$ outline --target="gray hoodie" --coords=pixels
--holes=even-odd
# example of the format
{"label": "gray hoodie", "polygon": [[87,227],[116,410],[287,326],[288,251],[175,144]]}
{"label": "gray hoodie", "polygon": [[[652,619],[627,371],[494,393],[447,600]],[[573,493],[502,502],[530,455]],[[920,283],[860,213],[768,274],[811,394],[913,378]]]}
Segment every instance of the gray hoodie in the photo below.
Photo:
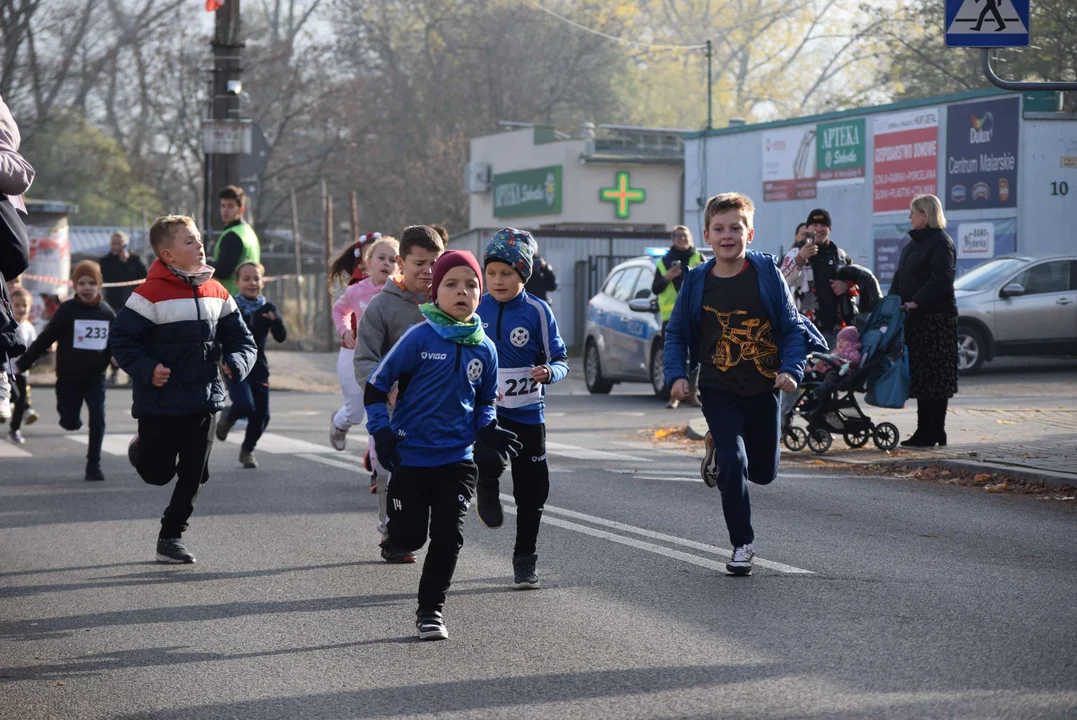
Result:
{"label": "gray hoodie", "polygon": [[398,286],[391,278],[379,293],[375,295],[363,313],[357,328],[356,349],[354,355],[354,369],[356,380],[365,392],[366,380],[374,371],[381,360],[408,328],[424,319],[412,294]]}
{"label": "gray hoodie", "polygon": [[[0,97],[0,193],[12,196],[20,196],[28,190],[34,178],[34,169],[18,152],[21,141],[19,130],[6,104]],[[17,207],[22,204],[18,202]]]}

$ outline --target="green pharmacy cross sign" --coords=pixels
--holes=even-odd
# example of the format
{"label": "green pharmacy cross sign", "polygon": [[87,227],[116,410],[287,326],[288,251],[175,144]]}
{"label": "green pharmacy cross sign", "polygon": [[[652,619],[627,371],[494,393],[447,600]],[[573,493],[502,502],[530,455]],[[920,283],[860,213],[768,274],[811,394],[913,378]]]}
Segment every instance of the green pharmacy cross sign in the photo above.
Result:
{"label": "green pharmacy cross sign", "polygon": [[600,201],[614,203],[615,214],[618,219],[625,219],[629,217],[631,203],[641,203],[645,201],[645,189],[631,189],[630,172],[616,172],[615,187],[600,188]]}

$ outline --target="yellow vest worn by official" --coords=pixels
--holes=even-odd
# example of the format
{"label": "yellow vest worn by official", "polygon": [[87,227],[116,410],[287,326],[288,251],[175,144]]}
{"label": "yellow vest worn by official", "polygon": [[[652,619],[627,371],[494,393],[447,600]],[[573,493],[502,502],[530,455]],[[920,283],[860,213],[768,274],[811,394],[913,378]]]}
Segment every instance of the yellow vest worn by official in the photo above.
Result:
{"label": "yellow vest worn by official", "polygon": [[[676,300],[677,292],[673,282],[671,280],[657,297],[661,319],[663,323],[667,322],[671,315]],[[703,262],[702,256],[698,251],[694,251],[688,262],[688,268],[684,272],[699,265]],[[657,266],[658,271],[664,276],[668,269],[665,265],[664,257],[658,261]]]}
{"label": "yellow vest worn by official", "polygon": [[[244,221],[222,231],[216,243],[213,259],[215,263],[218,260],[223,241],[227,234],[233,233],[240,239],[242,246],[241,254],[236,266],[244,262],[260,263],[260,244],[254,229]],[[234,274],[230,277],[226,278],[214,276],[227,289],[230,294],[234,295],[238,292]]]}

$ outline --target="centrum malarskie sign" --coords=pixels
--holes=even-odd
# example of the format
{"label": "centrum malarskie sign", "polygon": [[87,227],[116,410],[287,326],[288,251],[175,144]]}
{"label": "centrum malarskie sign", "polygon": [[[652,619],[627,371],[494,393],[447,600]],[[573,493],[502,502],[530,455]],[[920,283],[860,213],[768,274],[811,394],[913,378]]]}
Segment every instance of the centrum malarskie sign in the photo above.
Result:
{"label": "centrum malarskie sign", "polygon": [[499,218],[560,214],[562,209],[562,166],[558,165],[494,175],[492,184],[494,205],[493,216]]}

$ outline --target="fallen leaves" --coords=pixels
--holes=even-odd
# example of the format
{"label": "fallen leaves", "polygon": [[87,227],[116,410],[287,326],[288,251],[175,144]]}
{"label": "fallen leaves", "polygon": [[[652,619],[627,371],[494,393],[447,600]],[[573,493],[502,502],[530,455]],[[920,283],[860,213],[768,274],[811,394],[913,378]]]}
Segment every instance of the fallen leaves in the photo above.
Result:
{"label": "fallen leaves", "polygon": [[989,493],[1002,493],[1009,492],[1011,489],[1008,483],[1004,481],[1004,482],[985,485],[984,490]]}

